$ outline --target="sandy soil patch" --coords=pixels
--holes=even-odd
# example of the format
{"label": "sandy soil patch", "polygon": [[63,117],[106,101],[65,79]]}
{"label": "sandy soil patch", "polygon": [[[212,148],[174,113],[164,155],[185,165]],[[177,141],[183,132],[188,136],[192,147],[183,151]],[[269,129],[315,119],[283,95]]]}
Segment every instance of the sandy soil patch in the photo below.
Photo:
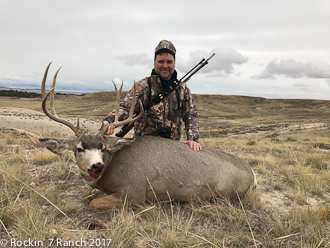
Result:
{"label": "sandy soil patch", "polygon": [[285,202],[288,202],[284,193],[277,191],[273,191],[271,192],[260,192],[260,200],[266,205],[270,207],[268,208],[276,209],[279,211],[286,213],[289,211],[288,204]]}
{"label": "sandy soil patch", "polygon": [[[303,131],[320,130],[329,128],[329,126],[327,124],[323,123],[306,123],[304,124],[294,125],[282,126],[271,128],[268,130],[263,131],[255,130],[252,132],[249,130],[246,131],[239,134],[229,134],[232,136],[236,135],[239,136],[244,136],[242,135],[250,136],[263,134],[274,133],[274,132],[281,133],[297,131]],[[256,129],[260,127],[258,125],[258,127]]]}
{"label": "sandy soil patch", "polygon": [[274,130],[277,132],[284,132],[300,130],[307,130],[305,131],[312,130],[317,130],[324,129],[328,128],[326,124],[324,123],[305,123],[307,124],[291,125],[290,125],[286,127],[280,127]]}
{"label": "sandy soil patch", "polygon": [[[21,134],[28,135],[32,138],[51,137],[66,137],[75,135],[73,131],[68,127],[64,125],[54,121],[49,118],[42,112],[21,108],[0,108],[0,129],[6,129],[11,130],[17,132]],[[79,118],[79,127],[83,130],[87,132],[94,133],[98,133],[99,123],[85,118]],[[75,125],[77,124],[77,118],[72,119],[62,118],[69,121]],[[125,138],[133,137],[133,130],[125,135]],[[121,130],[121,127],[118,127],[112,136]]]}
{"label": "sandy soil patch", "polygon": [[[22,108],[0,108],[0,128],[7,129],[11,129],[21,132],[25,131],[30,132],[32,136],[46,137],[49,136],[55,137],[58,136],[73,136],[74,134],[72,130],[66,126],[50,119],[41,112],[31,110]],[[86,131],[92,132],[94,133],[98,132],[98,123],[84,118],[80,118],[80,128]],[[76,125],[78,119],[65,119]]]}
{"label": "sandy soil patch", "polygon": [[0,114],[3,115],[28,115],[41,116],[45,116],[45,114],[43,112],[31,110],[29,109],[21,108],[8,107],[4,108],[0,108]]}

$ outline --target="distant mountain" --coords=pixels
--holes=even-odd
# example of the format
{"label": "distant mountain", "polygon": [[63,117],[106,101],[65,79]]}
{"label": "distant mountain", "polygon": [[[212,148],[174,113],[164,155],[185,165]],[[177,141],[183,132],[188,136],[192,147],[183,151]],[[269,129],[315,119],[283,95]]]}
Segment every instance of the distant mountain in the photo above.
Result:
{"label": "distant mountain", "polygon": [[[78,94],[76,95],[85,94],[89,94],[93,92],[94,91],[86,90],[81,90],[69,88],[69,86],[66,90],[64,86],[64,90],[63,88],[56,89],[56,93],[71,94]],[[41,94],[41,89],[33,88],[26,88],[12,87],[0,86],[0,90],[13,90],[25,92],[36,93]],[[50,90],[46,88],[46,91]]]}
{"label": "distant mountain", "polygon": [[[104,85],[102,84],[100,85],[96,83],[94,84],[85,84],[81,85],[77,84],[64,84],[58,83],[57,85],[56,83],[56,88],[55,92],[61,93],[76,94],[89,94],[95,92],[104,92],[113,91],[114,89],[113,85]],[[21,83],[17,82],[13,83],[8,83],[1,81],[0,82],[0,89],[5,90],[15,90],[29,92],[36,92],[40,93],[41,83]],[[50,90],[51,84],[49,81],[47,85],[46,83],[46,91]],[[128,90],[131,88],[127,86],[124,86],[124,90]]]}
{"label": "distant mountain", "polygon": [[[55,92],[61,93],[76,94],[88,94],[93,92],[108,91],[110,90],[98,86],[97,84],[93,85],[84,85],[82,86],[70,84],[67,85],[63,84],[58,84],[57,83]],[[3,90],[13,90],[29,92],[33,92],[40,93],[41,85],[40,83],[18,83],[20,82],[13,83],[8,84],[10,83],[1,82],[0,80],[0,89]],[[51,84],[50,83],[45,85],[47,92],[50,88]],[[111,90],[114,87],[110,87]]]}
{"label": "distant mountain", "polygon": [[30,89],[20,88],[16,88],[6,87],[0,86],[0,90],[14,90],[26,92],[30,92],[37,93],[41,94],[41,90],[39,89]]}

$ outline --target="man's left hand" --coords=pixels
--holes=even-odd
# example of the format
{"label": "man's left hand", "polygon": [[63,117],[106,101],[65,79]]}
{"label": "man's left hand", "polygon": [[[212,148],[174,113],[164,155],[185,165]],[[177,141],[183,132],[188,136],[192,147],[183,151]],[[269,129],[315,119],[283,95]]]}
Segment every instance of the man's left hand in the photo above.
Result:
{"label": "man's left hand", "polygon": [[183,143],[187,144],[191,147],[190,148],[195,150],[196,151],[201,151],[202,149],[201,145],[197,142],[190,140],[186,140],[188,141],[183,141]]}

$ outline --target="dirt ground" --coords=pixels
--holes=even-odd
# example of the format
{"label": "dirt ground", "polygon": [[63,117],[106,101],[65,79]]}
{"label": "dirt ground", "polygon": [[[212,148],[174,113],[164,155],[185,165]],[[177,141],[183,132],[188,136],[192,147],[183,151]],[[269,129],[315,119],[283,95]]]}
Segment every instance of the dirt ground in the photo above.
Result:
{"label": "dirt ground", "polygon": [[[27,132],[30,136],[35,137],[45,137],[45,134],[53,136],[60,136],[62,137],[75,135],[71,129],[64,125],[54,121],[48,118],[44,113],[27,109],[21,108],[0,108],[0,128],[7,129],[11,129],[20,133]],[[84,118],[80,118],[79,120],[81,128],[85,131],[96,133],[98,130],[98,123]],[[73,120],[65,119],[76,125],[77,120]]]}

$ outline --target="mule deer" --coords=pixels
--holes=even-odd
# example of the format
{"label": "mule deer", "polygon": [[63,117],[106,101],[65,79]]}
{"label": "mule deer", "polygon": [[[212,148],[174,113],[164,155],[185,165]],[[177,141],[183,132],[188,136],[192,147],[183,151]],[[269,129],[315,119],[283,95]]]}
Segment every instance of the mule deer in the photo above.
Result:
{"label": "mule deer", "polygon": [[[94,134],[86,132],[69,122],[57,117],[53,102],[51,98],[52,114],[47,110],[46,105],[47,98],[53,93],[58,70],[54,76],[53,87],[43,98],[42,103],[43,111],[48,117],[69,127],[76,133],[75,137],[64,139],[49,138],[36,140],[36,145],[44,147],[57,154],[64,154],[69,150],[73,151],[82,177],[86,183],[93,187],[109,193],[110,195],[92,200],[89,206],[90,210],[123,206],[125,200],[130,205],[142,204],[147,201],[175,199],[182,202],[187,202],[196,197],[205,200],[215,197],[225,198],[233,201],[242,196],[256,183],[255,175],[252,169],[241,159],[236,156],[220,151],[206,148],[199,152],[194,151],[184,144],[175,140],[152,136],[140,136],[133,139],[128,139],[116,137],[102,137],[107,126],[102,127],[100,133]],[[134,122],[143,115],[143,106],[140,100],[140,113],[137,117],[133,118],[134,99],[128,119],[124,121],[118,121],[118,108],[122,86],[118,92],[115,84],[117,93],[115,122],[110,125],[119,126]],[[45,72],[45,76],[42,84],[43,92],[49,65]],[[133,93],[135,97],[135,84]]]}

